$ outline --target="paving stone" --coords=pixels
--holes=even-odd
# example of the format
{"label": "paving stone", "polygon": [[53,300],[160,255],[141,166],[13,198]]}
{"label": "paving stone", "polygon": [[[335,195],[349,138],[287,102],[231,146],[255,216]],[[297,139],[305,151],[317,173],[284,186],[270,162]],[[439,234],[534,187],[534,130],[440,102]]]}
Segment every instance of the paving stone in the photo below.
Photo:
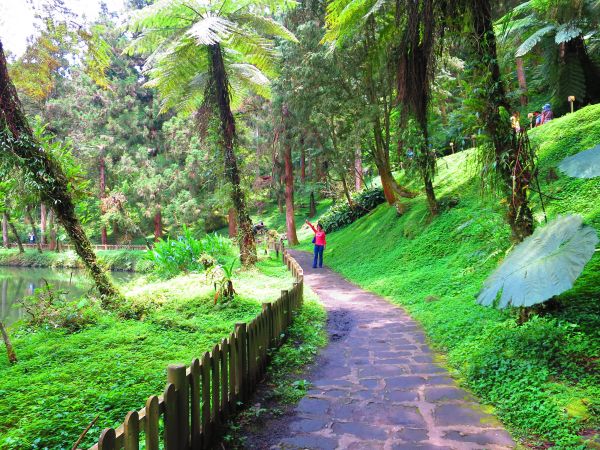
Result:
{"label": "paving stone", "polygon": [[425,400],[429,402],[438,402],[448,400],[463,400],[467,399],[470,400],[474,398],[467,392],[461,389],[453,387],[434,387],[432,388],[427,388],[425,392]]}
{"label": "paving stone", "polygon": [[311,419],[302,419],[292,422],[290,425],[290,430],[294,432],[313,432],[321,430],[327,427],[327,420]]}
{"label": "paving stone", "polygon": [[425,384],[427,383],[424,377],[415,376],[411,375],[406,375],[408,376],[404,376],[389,378],[386,379],[386,388],[390,389],[397,389],[401,390],[406,389],[413,389]]}
{"label": "paving stone", "polygon": [[303,414],[320,416],[325,414],[328,410],[330,406],[329,402],[323,399],[304,397],[306,398],[301,399],[299,403],[296,408],[297,411]]}
{"label": "paving stone", "polygon": [[385,440],[387,436],[387,432],[380,428],[362,423],[352,422],[341,422],[337,423],[334,423],[332,428],[334,433],[338,435],[345,434],[350,434],[364,440]]}
{"label": "paving stone", "polygon": [[447,403],[436,406],[434,413],[434,417],[436,425],[441,426],[466,425],[469,426],[480,426],[494,420],[493,416],[489,415],[482,411],[479,411],[475,405],[471,406],[464,404],[453,404]]}
{"label": "paving stone", "polygon": [[296,450],[304,449],[317,450],[335,450],[337,447],[337,440],[325,437],[313,435],[298,435],[294,437],[283,439],[281,443],[285,449]]}
{"label": "paving stone", "polygon": [[468,433],[456,431],[449,431],[444,434],[444,439],[469,443],[476,443],[483,446],[488,445],[514,446],[515,444],[509,433],[503,430],[490,430],[477,433]]}
{"label": "paving stone", "polygon": [[347,446],[347,450],[384,450],[386,445],[380,442],[368,441],[364,441],[366,442],[354,442]]}
{"label": "paving stone", "polygon": [[365,387],[371,389],[378,387],[380,383],[380,379],[378,378],[363,378],[365,379],[360,379],[360,384]]}
{"label": "paving stone", "polygon": [[439,446],[428,444],[401,443],[392,445],[392,450],[455,450],[450,447],[443,446]]}
{"label": "paving stone", "polygon": [[414,443],[421,441],[428,440],[428,433],[427,429],[405,428],[393,434],[395,439],[401,439],[402,441]]}
{"label": "paving stone", "polygon": [[417,391],[403,391],[396,390],[392,391],[385,391],[384,398],[392,402],[416,402],[419,398]]}

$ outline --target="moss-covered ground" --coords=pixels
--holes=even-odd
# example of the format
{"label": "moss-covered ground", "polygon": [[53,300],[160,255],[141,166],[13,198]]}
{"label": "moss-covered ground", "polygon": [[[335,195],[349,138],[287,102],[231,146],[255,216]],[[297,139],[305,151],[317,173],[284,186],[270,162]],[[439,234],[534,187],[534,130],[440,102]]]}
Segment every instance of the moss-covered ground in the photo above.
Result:
{"label": "moss-covered ground", "polygon": [[[149,395],[161,393],[165,386],[167,365],[173,363],[189,363],[194,357],[199,357],[232,331],[236,322],[249,321],[260,312],[262,302],[275,300],[282,290],[291,287],[292,279],[280,260],[273,256],[261,259],[256,270],[237,272],[233,283],[239,295],[226,305],[213,305],[214,290],[202,274],[188,274],[166,281],[138,280],[122,289],[126,296],[126,305],[117,313],[102,312],[93,324],[74,334],[57,329],[33,329],[24,324],[15,324],[10,331],[19,360],[17,365],[9,366],[5,356],[0,353],[0,449],[69,449],[96,414],[101,415],[81,447],[91,445],[104,427],[119,425],[129,410],[141,408]],[[308,301],[295,327],[300,339],[308,343],[300,349],[289,348],[276,357],[276,361],[284,357],[283,368],[288,358],[306,362],[323,342],[324,311],[315,301]],[[135,318],[123,318],[123,311],[135,314]],[[297,364],[280,370],[292,370]]]}
{"label": "moss-covered ground", "polygon": [[[395,209],[384,205],[346,228],[329,235],[325,263],[362,287],[377,293],[404,307],[422,324],[434,346],[445,354],[447,363],[461,382],[493,406],[510,431],[531,447],[584,448],[582,436],[590,436],[599,430],[600,413],[600,254],[596,253],[573,289],[548,304],[541,313],[522,326],[517,326],[514,311],[501,311],[476,305],[475,298],[484,281],[511,247],[510,230],[504,220],[505,201],[498,196],[482,193],[475,151],[471,150],[440,159],[435,184],[438,197],[443,200],[452,197],[458,199],[458,205],[431,219],[423,195],[406,202],[410,210],[399,218]],[[532,143],[538,148],[541,190],[548,195],[544,200],[548,219],[567,213],[581,213],[586,223],[600,230],[600,179],[574,179],[560,173],[556,166],[564,157],[592,147],[600,142],[600,104],[554,121],[530,132]],[[540,198],[536,195],[531,198],[538,226],[544,221]],[[308,237],[301,246],[309,250],[311,245]],[[421,189],[416,180],[411,187]]]}

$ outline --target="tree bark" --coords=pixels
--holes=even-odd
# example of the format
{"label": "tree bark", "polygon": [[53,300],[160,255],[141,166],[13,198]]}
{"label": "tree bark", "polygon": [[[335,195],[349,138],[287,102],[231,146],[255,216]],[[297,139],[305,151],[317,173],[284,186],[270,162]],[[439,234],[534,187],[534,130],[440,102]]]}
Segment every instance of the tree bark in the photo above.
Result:
{"label": "tree bark", "polygon": [[527,106],[528,102],[526,77],[524,69],[523,58],[518,57],[516,60],[516,69],[518,82],[521,93],[520,98],[520,102],[522,106]]}
{"label": "tree bark", "polygon": [[287,240],[289,245],[298,245],[298,237],[297,239],[294,211],[294,185],[292,159],[292,153],[291,140],[289,134],[288,122],[289,118],[289,111],[286,105],[282,105],[282,117],[284,130],[284,156],[285,178],[285,192],[286,214],[286,224]]}
{"label": "tree bark", "polygon": [[311,218],[316,216],[317,212],[316,207],[316,203],[314,193],[312,190],[310,194],[309,207],[309,217]]}
{"label": "tree bark", "polygon": [[12,365],[17,363],[17,357],[5,327],[2,321],[0,321],[0,334],[1,334],[7,351],[8,361]]}
{"label": "tree bark", "polygon": [[511,166],[520,162],[515,138],[508,121],[502,119],[500,115],[500,109],[510,110],[506,96],[497,59],[496,37],[494,32],[490,4],[489,0],[472,0],[471,9],[475,42],[475,68],[484,81],[485,85],[481,91],[484,96],[480,113],[487,132],[493,144],[495,155],[496,169],[502,182],[503,191],[508,197],[508,207],[507,220],[510,225],[514,242],[519,242],[533,233],[533,217],[528,202],[526,188],[513,189],[515,183],[520,186],[527,186],[528,180],[514,180]]}
{"label": "tree bark", "polygon": [[360,191],[363,187],[364,183],[363,182],[363,175],[362,156],[360,146],[357,146],[355,153],[355,162],[354,167],[355,177],[355,190]]}
{"label": "tree bark", "polygon": [[37,233],[35,225],[36,222],[33,218],[31,211],[31,206],[27,206],[26,209],[26,213],[28,221],[30,222],[31,230],[35,239],[36,246],[39,253],[43,252],[41,247],[40,240]]}
{"label": "tree bark", "polygon": [[52,250],[56,250],[57,245],[56,238],[56,231],[55,226],[54,213],[52,209],[48,212],[48,227],[50,231],[49,248],[52,252]]}
{"label": "tree bark", "polygon": [[304,184],[306,180],[306,152],[304,144],[304,137],[302,137],[300,141],[300,175],[301,183]]}
{"label": "tree bark", "polygon": [[4,215],[6,219],[8,225],[11,230],[16,241],[19,249],[19,253],[24,253],[25,251],[18,233],[16,229],[16,228],[11,220],[10,216],[8,213],[4,213]]}
{"label": "tree bark", "polygon": [[34,178],[40,187],[40,194],[44,202],[52,205],[58,219],[62,224],[74,245],[76,251],[88,269],[106,305],[109,299],[117,296],[118,292],[98,262],[95,254],[79,220],[75,212],[75,207],[68,188],[69,183],[60,165],[45,152],[35,140],[31,129],[23,112],[16,90],[9,77],[7,64],[3,48],[0,41],[0,131],[0,141],[18,158],[22,161],[23,168]]}
{"label": "tree bark", "polygon": [[160,207],[159,207],[156,212],[154,218],[154,238],[155,242],[157,242],[161,239],[163,234],[162,223],[162,215]]}
{"label": "tree bark", "polygon": [[229,208],[228,215],[228,223],[229,237],[234,239],[237,235],[238,231],[237,223],[236,212],[234,208]]}
{"label": "tree bark", "polygon": [[2,226],[2,230],[3,246],[7,249],[11,247],[8,233],[8,223],[7,214],[3,212]]}
{"label": "tree bark", "polygon": [[[103,201],[105,197],[106,193],[106,175],[105,160],[104,147],[102,146],[100,147],[99,166],[99,194],[101,205],[101,214],[104,215],[106,211]],[[101,244],[107,246],[107,230],[105,225],[102,225],[101,232]]]}
{"label": "tree bark", "polygon": [[46,206],[43,202],[40,206],[40,241],[41,245],[45,245],[47,242],[46,236],[47,226],[47,211]]}
{"label": "tree bark", "polygon": [[231,195],[232,202],[237,214],[240,233],[239,245],[240,251],[240,259],[243,266],[252,266],[256,264],[257,258],[256,245],[253,233],[251,220],[247,211],[245,195],[241,187],[240,175],[235,154],[235,145],[236,135],[234,118],[231,110],[229,86],[221,48],[219,44],[209,45],[211,60],[211,66],[214,95],[220,116],[225,166],[225,173],[232,186]]}

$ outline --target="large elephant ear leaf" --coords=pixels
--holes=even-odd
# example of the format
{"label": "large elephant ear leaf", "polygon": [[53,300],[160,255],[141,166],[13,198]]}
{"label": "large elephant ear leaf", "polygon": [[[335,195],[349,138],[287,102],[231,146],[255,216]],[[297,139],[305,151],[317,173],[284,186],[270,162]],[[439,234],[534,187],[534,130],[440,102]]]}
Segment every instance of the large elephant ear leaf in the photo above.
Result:
{"label": "large elephant ear leaf", "polygon": [[558,166],[561,171],[570,176],[580,178],[592,178],[600,176],[600,144],[592,148],[581,152],[572,156],[565,158]]}
{"label": "large elephant ear leaf", "polygon": [[578,278],[586,264],[593,256],[598,239],[595,229],[583,225],[581,215],[569,215],[556,218],[545,226],[538,229],[516,247],[486,281],[477,298],[478,303],[485,306],[497,305],[498,308],[530,306],[543,302],[572,288],[574,281]]}

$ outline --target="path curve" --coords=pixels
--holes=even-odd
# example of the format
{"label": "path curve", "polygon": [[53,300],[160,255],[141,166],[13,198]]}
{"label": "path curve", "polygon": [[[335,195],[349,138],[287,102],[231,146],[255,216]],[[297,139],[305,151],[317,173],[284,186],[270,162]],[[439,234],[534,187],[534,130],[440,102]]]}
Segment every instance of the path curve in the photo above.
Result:
{"label": "path curve", "polygon": [[419,325],[400,308],[371,293],[362,290],[328,269],[311,269],[312,255],[303,252],[289,251],[303,267],[306,284],[317,293],[327,310],[330,341],[310,373],[311,389],[288,417],[270,421],[260,434],[261,448],[280,449],[369,449],[485,449],[494,450],[515,448],[514,442],[495,417],[486,413],[471,395],[458,387],[447,371],[433,362],[431,351],[425,342],[425,336]]}

